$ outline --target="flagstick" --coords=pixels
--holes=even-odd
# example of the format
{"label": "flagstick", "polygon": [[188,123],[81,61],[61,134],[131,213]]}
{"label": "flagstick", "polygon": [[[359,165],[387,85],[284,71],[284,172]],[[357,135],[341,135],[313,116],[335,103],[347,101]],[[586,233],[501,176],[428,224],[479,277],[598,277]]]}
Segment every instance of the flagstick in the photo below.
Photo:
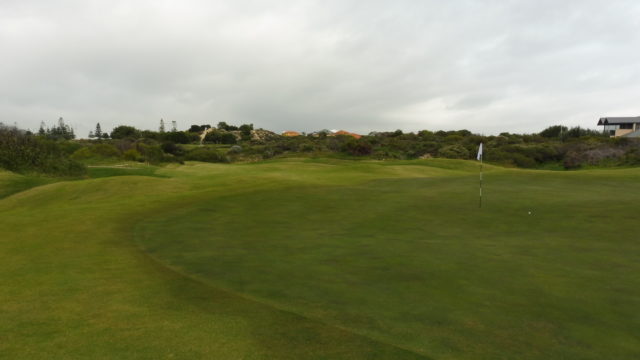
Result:
{"label": "flagstick", "polygon": [[480,163],[481,161],[480,167],[479,186],[479,208],[482,208],[482,191],[483,173],[483,157],[484,156],[480,155]]}

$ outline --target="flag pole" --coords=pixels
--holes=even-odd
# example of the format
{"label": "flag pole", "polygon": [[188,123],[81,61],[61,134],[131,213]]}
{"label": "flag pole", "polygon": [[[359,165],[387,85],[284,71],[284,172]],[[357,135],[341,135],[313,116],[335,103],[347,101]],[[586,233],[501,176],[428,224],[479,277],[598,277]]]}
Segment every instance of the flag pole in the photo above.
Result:
{"label": "flag pole", "polygon": [[477,160],[481,161],[480,162],[479,185],[479,208],[482,208],[482,193],[483,173],[483,143],[481,142],[478,149]]}
{"label": "flag pole", "polygon": [[482,208],[482,191],[483,173],[483,163],[482,154],[480,157],[480,167],[479,186],[479,208]]}

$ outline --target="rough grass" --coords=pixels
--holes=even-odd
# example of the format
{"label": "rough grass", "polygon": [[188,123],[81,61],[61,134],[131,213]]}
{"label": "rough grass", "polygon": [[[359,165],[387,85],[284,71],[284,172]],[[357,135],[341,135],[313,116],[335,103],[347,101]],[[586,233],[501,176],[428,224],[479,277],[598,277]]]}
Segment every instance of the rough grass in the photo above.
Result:
{"label": "rough grass", "polygon": [[484,208],[477,209],[477,163],[443,160],[397,162],[289,159],[255,164],[223,165],[193,163],[156,170],[153,176],[109,177],[41,186],[0,200],[0,314],[0,353],[12,358],[189,358],[254,359],[346,358],[529,359],[634,359],[640,354],[640,320],[636,315],[640,302],[640,261],[635,210],[640,199],[640,170],[636,169],[565,172],[527,171],[487,167]]}

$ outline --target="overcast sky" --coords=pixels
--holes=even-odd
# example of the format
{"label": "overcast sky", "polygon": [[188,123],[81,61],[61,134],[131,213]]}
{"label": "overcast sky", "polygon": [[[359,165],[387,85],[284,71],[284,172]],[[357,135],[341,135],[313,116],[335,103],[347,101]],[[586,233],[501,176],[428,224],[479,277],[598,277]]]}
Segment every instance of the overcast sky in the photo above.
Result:
{"label": "overcast sky", "polygon": [[640,0],[542,0],[288,1],[58,1],[0,0],[0,122],[36,129],[42,120],[51,125],[61,116],[84,138],[98,121],[106,131],[119,124],[132,124],[139,128],[157,129],[160,117],[184,130],[191,124],[246,123],[275,131],[294,130],[344,129],[364,133],[375,130],[466,129],[487,135],[502,132],[537,132],[553,123],[594,128],[599,116],[640,116]]}

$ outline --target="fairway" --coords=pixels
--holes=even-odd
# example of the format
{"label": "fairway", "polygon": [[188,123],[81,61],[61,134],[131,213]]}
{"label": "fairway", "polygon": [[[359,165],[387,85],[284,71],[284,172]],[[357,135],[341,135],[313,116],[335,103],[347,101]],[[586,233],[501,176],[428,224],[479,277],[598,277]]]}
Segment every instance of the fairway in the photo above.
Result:
{"label": "fairway", "polygon": [[572,171],[533,171],[486,166],[483,209],[478,208],[478,163],[439,159],[408,161],[365,161],[285,159],[252,164],[218,165],[197,163],[131,171],[94,170],[93,179],[56,182],[0,172],[0,254],[0,353],[12,358],[54,358],[393,359],[637,359],[640,355],[640,247],[637,210],[640,203],[640,169]]}

